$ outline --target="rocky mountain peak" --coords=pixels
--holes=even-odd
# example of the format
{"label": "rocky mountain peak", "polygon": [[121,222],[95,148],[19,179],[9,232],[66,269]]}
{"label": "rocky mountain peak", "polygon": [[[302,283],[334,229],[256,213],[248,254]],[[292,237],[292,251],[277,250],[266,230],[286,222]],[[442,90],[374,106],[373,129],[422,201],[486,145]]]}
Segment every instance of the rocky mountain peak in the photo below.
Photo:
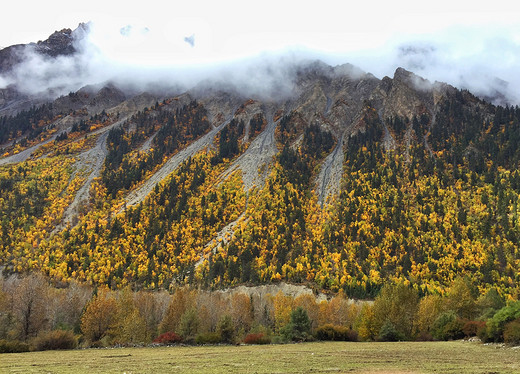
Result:
{"label": "rocky mountain peak", "polygon": [[335,77],[341,77],[346,76],[352,78],[358,78],[368,76],[374,77],[372,75],[367,73],[358,67],[348,63],[345,64],[339,65],[334,67],[333,70]]}
{"label": "rocky mountain peak", "polygon": [[421,77],[417,75],[412,72],[406,70],[403,68],[399,67],[395,70],[393,81],[404,84],[414,89],[417,89],[423,91],[429,91],[434,87],[428,80]]}
{"label": "rocky mountain peak", "polygon": [[394,73],[394,77],[393,78],[394,80],[405,81],[410,79],[415,74],[401,67],[398,67]]}
{"label": "rocky mountain peak", "polygon": [[303,85],[323,79],[323,78],[328,79],[332,76],[333,72],[333,68],[323,62],[319,60],[314,60],[303,64],[297,68],[296,73],[296,81],[299,85]]}
{"label": "rocky mountain peak", "polygon": [[83,38],[88,30],[90,24],[80,23],[76,29],[65,28],[59,31],[52,33],[46,40],[35,43],[13,45],[0,50],[0,74],[6,73],[13,69],[18,64],[22,62],[25,56],[25,52],[33,50],[40,54],[52,57],[73,55],[76,51],[75,42]]}
{"label": "rocky mountain peak", "polygon": [[36,45],[36,50],[40,53],[53,57],[60,55],[68,55],[72,54],[76,51],[73,45],[73,32],[70,28],[66,28],[59,31],[56,31],[52,34],[44,41],[39,41]]}

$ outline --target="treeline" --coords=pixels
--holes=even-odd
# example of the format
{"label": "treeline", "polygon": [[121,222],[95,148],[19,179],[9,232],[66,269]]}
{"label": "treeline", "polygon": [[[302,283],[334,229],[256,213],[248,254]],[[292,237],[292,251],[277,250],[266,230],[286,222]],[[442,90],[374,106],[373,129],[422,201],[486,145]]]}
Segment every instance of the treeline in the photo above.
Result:
{"label": "treeline", "polygon": [[[101,177],[108,193],[114,198],[119,191],[128,189],[143,179],[146,173],[163,163],[166,157],[170,156],[180,149],[207,132],[210,128],[205,107],[194,101],[173,112],[164,109],[165,102],[150,109],[146,109],[132,117],[125,126],[110,130],[107,141],[108,151]],[[136,149],[142,142],[156,132],[151,149],[140,152]],[[131,124],[135,124],[135,129],[130,131],[128,128]]]}
{"label": "treeline", "polygon": [[445,295],[430,295],[420,298],[417,291],[403,284],[384,286],[373,302],[357,302],[348,298],[341,292],[327,299],[320,299],[308,292],[296,297],[287,296],[281,291],[275,294],[205,291],[187,287],[175,288],[169,292],[132,291],[129,287],[115,292],[102,288],[93,288],[73,282],[57,288],[50,286],[46,278],[36,274],[22,278],[11,277],[0,282],[0,351],[59,349],[96,346],[159,344],[200,344],[233,343],[259,344],[322,340],[378,341],[425,340],[450,340],[478,336],[486,342],[520,343],[520,302],[508,302],[494,288],[480,296],[468,279],[459,278],[453,282]]}
{"label": "treeline", "polygon": [[227,126],[223,128],[217,136],[218,147],[218,151],[216,155],[212,157],[211,161],[213,165],[215,165],[221,162],[226,158],[229,159],[236,155],[241,151],[239,141],[239,139],[243,137],[245,129],[244,122],[242,121],[238,121],[233,118]]}
{"label": "treeline", "polygon": [[[314,201],[310,196],[311,180],[314,173],[314,168],[333,146],[333,137],[329,132],[321,130],[318,125],[311,125],[304,130],[301,146],[296,149],[285,144],[276,157],[276,161],[263,189],[250,196],[247,214],[248,219],[236,232],[229,242],[219,251],[213,255],[203,265],[205,269],[201,281],[203,285],[220,287],[248,282],[256,284],[286,279],[298,283],[309,279],[308,271],[320,261],[308,246],[311,231],[317,229],[314,225],[320,225],[319,221],[315,221],[310,225],[310,214],[320,212]],[[293,126],[294,115],[282,117],[286,128]],[[287,132],[281,130],[282,137]]]}
{"label": "treeline", "polygon": [[[288,182],[300,187],[300,189],[305,190],[309,188],[311,179],[313,176],[313,170],[318,163],[331,151],[334,144],[334,139],[331,133],[321,129],[319,125],[315,124],[311,124],[303,130],[302,145],[296,149],[290,146],[290,143],[282,143],[282,151],[278,154],[277,159],[284,172],[284,176]],[[282,138],[286,136],[284,131],[281,131]],[[284,116],[281,121],[287,122]]]}
{"label": "treeline", "polygon": [[30,161],[7,168],[0,168],[0,255],[4,264],[3,273],[20,271],[30,266],[32,254],[34,254],[34,250],[56,223],[56,217],[60,217],[68,203],[73,198],[73,194],[79,187],[79,176],[72,177],[71,165],[74,160],[55,157],[51,157],[36,161]]}
{"label": "treeline", "polygon": [[[481,139],[489,139],[483,114],[477,119],[462,115],[467,112],[454,102],[443,106],[434,124],[427,114],[409,121],[396,118],[389,120],[389,127],[403,138],[405,126],[412,126],[413,142],[407,157],[405,143],[398,143],[396,151],[386,152],[382,144],[383,126],[375,111],[367,110],[364,120],[366,129],[349,139],[346,157],[344,185],[338,202],[336,216],[325,229],[323,244],[329,251],[342,247],[341,258],[347,276],[359,279],[366,277],[368,284],[378,284],[380,279],[397,278],[414,281],[424,292],[441,292],[440,284],[446,284],[454,274],[469,274],[476,283],[513,290],[518,275],[513,270],[517,256],[516,243],[520,234],[518,222],[518,200],[520,195],[519,174],[517,170],[506,170],[490,155],[477,148]],[[456,135],[451,135],[450,147],[438,150],[440,137],[433,129],[455,121]],[[508,126],[519,129],[518,121],[513,118],[519,111],[505,108],[496,110],[508,113],[494,119],[507,118],[507,122],[492,125],[505,130]],[[348,293],[360,297],[377,290],[372,287],[360,288],[352,281],[342,287]],[[515,139],[499,143],[495,137],[493,141],[500,150]],[[427,136],[429,126],[433,127],[431,135]],[[504,164],[517,162],[510,159]]]}
{"label": "treeline", "polygon": [[267,121],[262,113],[256,113],[251,119],[249,123],[250,128],[249,131],[249,139],[253,139],[264,130],[267,125]]}
{"label": "treeline", "polygon": [[[210,165],[211,154],[203,153],[187,160],[165,180],[158,184],[146,200],[137,206],[126,209],[124,213],[111,217],[89,216],[76,227],[64,230],[39,247],[39,259],[52,258],[54,263],[42,262],[42,269],[45,273],[66,280],[71,278],[116,288],[137,282],[144,287],[154,288],[161,287],[174,281],[178,283],[196,282],[195,263],[206,250],[206,245],[225,225],[238,217],[245,207],[245,197],[240,176],[238,172],[222,183],[215,183],[223,169]],[[104,204],[107,198],[105,189],[99,188],[93,204]],[[58,274],[52,265],[62,263]]]}
{"label": "treeline", "polygon": [[51,120],[55,117],[52,104],[44,104],[38,107],[34,106],[28,110],[24,110],[13,116],[4,116],[0,117],[0,144],[7,142],[21,136],[26,135],[29,140],[37,137],[44,129],[45,125],[49,124]]}

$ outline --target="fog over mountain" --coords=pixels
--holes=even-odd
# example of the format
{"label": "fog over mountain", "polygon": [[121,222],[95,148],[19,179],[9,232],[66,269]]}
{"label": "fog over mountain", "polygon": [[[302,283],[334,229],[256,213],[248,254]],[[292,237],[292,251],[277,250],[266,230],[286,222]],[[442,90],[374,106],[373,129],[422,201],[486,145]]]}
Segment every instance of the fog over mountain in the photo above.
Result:
{"label": "fog over mountain", "polygon": [[390,76],[397,67],[403,67],[431,81],[442,81],[466,89],[497,104],[518,104],[520,100],[520,73],[520,27],[485,29],[469,26],[447,29],[443,32],[415,37],[403,35],[382,46],[376,46],[354,51],[322,51],[299,45],[287,45],[267,51],[248,48],[248,56],[240,52],[245,46],[236,44],[237,53],[216,53],[203,35],[193,34],[189,28],[167,35],[145,25],[88,23],[65,35],[70,38],[69,50],[61,54],[49,54],[47,41],[14,50],[15,62],[0,71],[0,88],[14,87],[23,94],[55,97],[77,90],[86,85],[110,82],[122,87],[139,91],[166,91],[180,92],[206,81],[230,86],[247,96],[274,97],[291,95],[295,69],[301,62],[318,59],[332,65],[351,63],[379,78]]}

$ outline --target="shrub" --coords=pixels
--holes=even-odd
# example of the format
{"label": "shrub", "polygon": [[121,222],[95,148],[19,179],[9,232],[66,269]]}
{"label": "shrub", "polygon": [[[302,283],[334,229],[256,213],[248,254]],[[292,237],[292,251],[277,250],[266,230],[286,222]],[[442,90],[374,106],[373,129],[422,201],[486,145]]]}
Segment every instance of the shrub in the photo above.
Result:
{"label": "shrub", "polygon": [[358,335],[357,331],[356,331],[352,329],[348,329],[347,334],[345,337],[345,341],[349,341],[356,342],[358,341]]}
{"label": "shrub", "polygon": [[286,340],[291,341],[303,341],[308,340],[311,328],[311,322],[309,318],[306,310],[301,307],[299,307],[292,311],[290,317],[290,321],[287,325],[282,328],[281,333],[282,337]]}
{"label": "shrub", "polygon": [[87,305],[81,319],[81,330],[85,339],[94,345],[105,344],[98,341],[105,339],[115,321],[117,314],[117,303],[114,297],[106,291],[100,291]]}
{"label": "shrub", "polygon": [[153,340],[153,343],[162,344],[174,344],[181,343],[183,339],[182,338],[182,337],[173,332],[169,331],[171,332],[166,332],[158,336],[157,338]]}
{"label": "shrub", "polygon": [[469,337],[478,336],[480,331],[481,331],[485,330],[486,326],[486,322],[484,321],[473,321],[469,320],[471,321],[466,321],[463,326],[462,330],[465,336],[465,337]]}
{"label": "shrub", "polygon": [[28,352],[29,350],[29,345],[26,343],[14,340],[15,341],[1,340],[0,341],[0,353],[15,353]]}
{"label": "shrub", "polygon": [[182,336],[186,342],[193,342],[193,338],[196,336],[199,329],[199,319],[198,314],[196,309],[193,308],[186,311],[181,317],[179,324],[179,331]]}
{"label": "shrub", "polygon": [[520,344],[520,319],[517,319],[517,320],[510,322],[505,326],[503,335],[504,339],[504,342],[509,344],[516,345]]}
{"label": "shrub", "polygon": [[217,332],[210,332],[206,333],[202,333],[197,335],[195,340],[196,344],[217,344],[221,342],[221,337],[219,333]]}
{"label": "shrub", "polygon": [[388,284],[384,285],[375,300],[372,308],[374,313],[372,323],[373,334],[372,338],[379,339],[381,330],[387,321],[391,322],[395,330],[399,332],[400,340],[412,338],[415,322],[417,318],[417,312],[419,304],[419,296],[417,291],[410,287],[402,283],[396,284]]}
{"label": "shrub", "polygon": [[463,320],[459,319],[454,311],[450,310],[439,315],[433,324],[432,329],[432,336],[437,340],[447,340],[460,339],[464,337],[463,328],[464,324]]}
{"label": "shrub", "polygon": [[37,337],[32,340],[31,344],[33,350],[39,351],[50,350],[73,349],[77,347],[77,340],[72,331],[68,330],[53,330],[40,333]]}
{"label": "shrub", "polygon": [[432,341],[434,340],[432,335],[428,332],[419,332],[415,339],[417,341]]}
{"label": "shrub", "polygon": [[339,326],[330,324],[324,324],[326,325],[319,326],[316,330],[315,335],[316,339],[326,341],[357,341],[357,334],[355,331],[343,326]]}
{"label": "shrub", "polygon": [[229,343],[229,344],[233,343],[234,339],[234,328],[232,318],[230,315],[224,315],[219,321],[217,328],[222,343]]}
{"label": "shrub", "polygon": [[338,339],[339,332],[338,330],[342,327],[338,326],[335,326],[331,324],[327,324],[318,327],[315,332],[315,335],[316,339],[324,341],[333,341],[340,340],[342,339]]}
{"label": "shrub", "polygon": [[481,296],[477,301],[477,304],[480,311],[480,319],[485,320],[493,317],[495,313],[506,305],[504,296],[499,294],[496,288],[490,288],[486,294]]}
{"label": "shrub", "polygon": [[483,342],[488,342],[490,341],[487,330],[487,322],[486,322],[483,329],[478,330],[477,333],[477,337]]}
{"label": "shrub", "polygon": [[489,341],[494,341],[498,342],[503,340],[504,336],[503,336],[505,325],[514,320],[520,318],[520,301],[510,303],[510,304],[496,312],[492,318],[487,321],[486,328],[486,335],[484,340]]}
{"label": "shrub", "polygon": [[379,333],[378,338],[379,341],[392,342],[404,340],[404,336],[397,330],[395,326],[391,321],[387,320],[382,326]]}
{"label": "shrub", "polygon": [[244,339],[244,343],[247,344],[270,344],[271,340],[269,336],[267,336],[263,333],[250,333],[249,335],[248,333]]}

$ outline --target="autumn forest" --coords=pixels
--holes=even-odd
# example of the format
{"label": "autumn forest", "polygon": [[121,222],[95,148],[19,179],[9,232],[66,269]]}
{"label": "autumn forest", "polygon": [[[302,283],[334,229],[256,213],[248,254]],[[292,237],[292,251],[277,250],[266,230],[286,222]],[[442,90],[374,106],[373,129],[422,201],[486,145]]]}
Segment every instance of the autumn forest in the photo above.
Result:
{"label": "autumn forest", "polygon": [[[151,291],[185,292],[190,304],[168,321],[163,311],[162,320],[131,320],[154,328],[143,327],[144,341],[155,339],[159,332],[175,331],[188,311],[199,305],[197,317],[203,322],[199,299],[205,292],[243,285],[290,283],[307,285],[310,289],[343,299],[376,300],[372,311],[354,303],[344,322],[326,318],[325,307],[296,299],[287,304],[314,313],[312,331],[329,322],[329,334],[339,325],[367,339],[377,339],[384,327],[407,339],[432,334],[428,327],[443,312],[451,322],[464,324],[484,315],[487,295],[494,295],[495,311],[518,298],[520,261],[520,170],[520,108],[494,106],[454,87],[432,87],[428,94],[413,87],[408,76],[384,79],[340,77],[331,73],[310,71],[300,83],[302,95],[285,103],[268,103],[253,99],[182,95],[158,99],[135,111],[121,106],[92,113],[80,108],[64,110],[63,102],[75,103],[77,93],[61,98],[59,109],[51,103],[0,118],[0,143],[4,144],[0,166],[0,256],[6,296],[10,279],[39,272],[59,291],[75,283],[90,288],[90,304],[70,319],[78,332],[86,328],[87,318],[78,318],[96,300],[106,299],[103,308],[113,308],[114,318],[131,319],[137,316],[119,315],[117,303],[131,303]],[[377,312],[378,303],[389,302],[392,291],[419,311],[423,302],[435,303],[438,313],[420,329],[416,324],[395,320],[390,327]],[[232,315],[235,336],[251,331],[264,334],[260,324],[280,333],[288,322],[297,323],[298,315],[276,316],[275,295],[267,307],[270,317],[255,316],[249,303],[247,323],[233,310],[223,311],[221,316]],[[454,290],[464,293],[471,310],[451,306]],[[372,88],[371,95],[349,96],[344,92],[365,85]],[[214,332],[229,322],[216,320],[203,331]],[[261,164],[256,161],[270,152],[269,161]],[[106,335],[89,337],[94,343]],[[23,341],[31,332],[22,330]]]}

